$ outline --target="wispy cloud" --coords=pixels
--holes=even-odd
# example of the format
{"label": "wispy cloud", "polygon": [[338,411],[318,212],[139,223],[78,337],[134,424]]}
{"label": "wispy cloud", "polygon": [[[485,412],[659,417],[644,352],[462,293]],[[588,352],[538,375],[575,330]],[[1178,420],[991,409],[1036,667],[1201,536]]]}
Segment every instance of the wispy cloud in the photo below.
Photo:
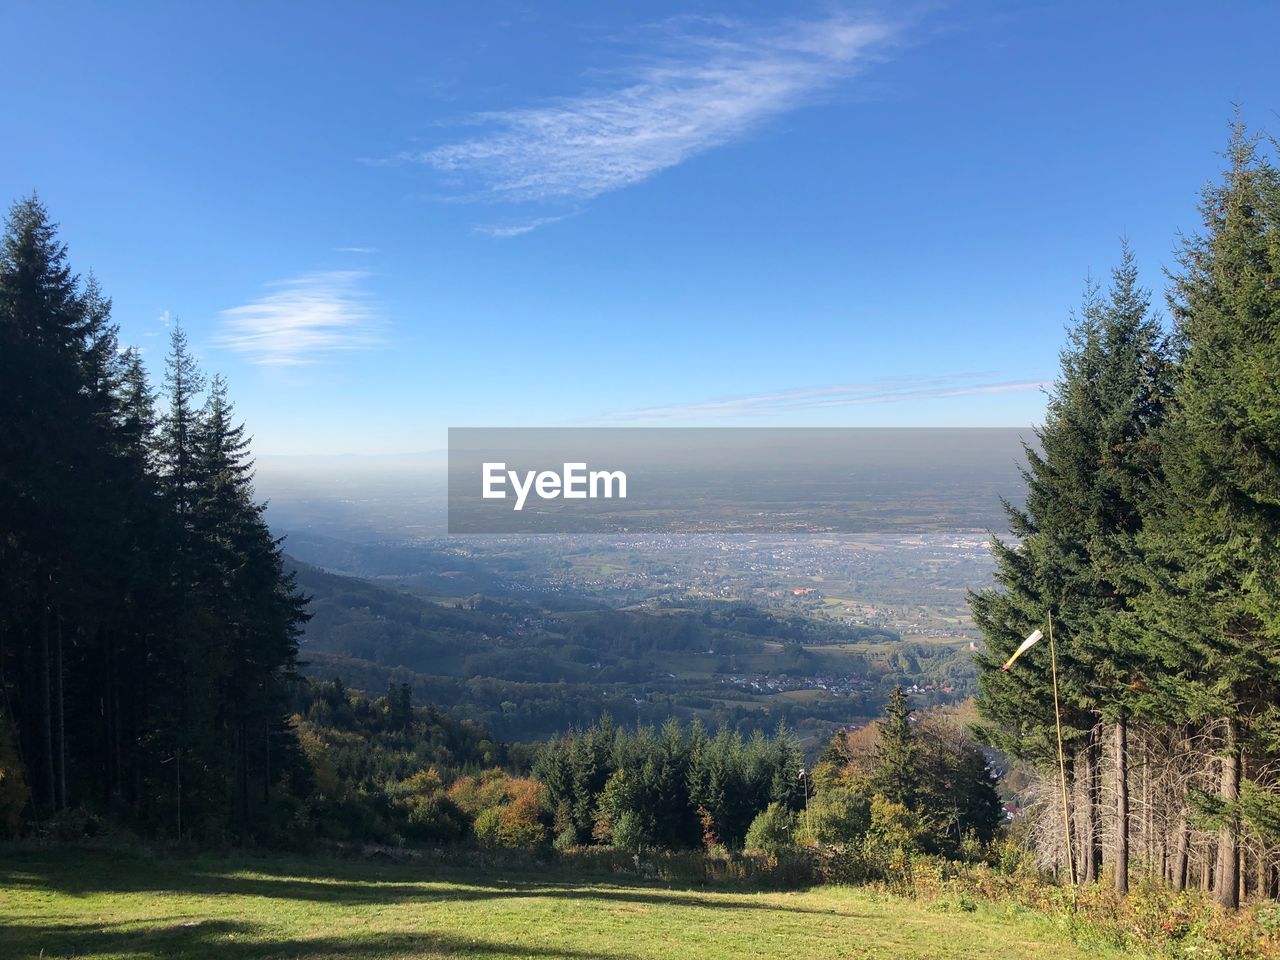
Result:
{"label": "wispy cloud", "polygon": [[474,232],[496,238],[509,238],[528,233],[542,226],[563,220],[565,215],[529,219],[521,222],[498,224],[477,225],[472,228]]}
{"label": "wispy cloud", "polygon": [[964,373],[928,378],[901,378],[857,384],[830,385],[621,411],[602,417],[603,421],[618,423],[693,421],[728,418],[755,417],[843,407],[900,402],[910,400],[950,398],[985,394],[1033,392],[1050,386],[1050,381],[1028,380],[994,380],[989,374]]}
{"label": "wispy cloud", "polygon": [[[611,75],[611,81],[582,94],[521,108],[473,115],[467,122],[485,128],[481,134],[425,150],[400,154],[392,161],[421,163],[445,174],[459,199],[517,203],[557,201],[578,203],[643,181],[694,156],[742,137],[770,118],[802,106],[861,68],[895,33],[889,23],[839,16],[817,21],[775,23],[766,28],[724,21],[681,19],[666,28],[657,49]],[[545,218],[522,230],[500,227],[487,231],[496,236],[513,236],[556,218]]]}
{"label": "wispy cloud", "polygon": [[335,252],[343,253],[362,254],[371,255],[379,252],[378,248],[374,247],[358,246],[341,246],[334,248]]}
{"label": "wispy cloud", "polygon": [[369,274],[363,271],[333,270],[313,273],[273,284],[274,291],[247,304],[222,311],[220,317],[222,332],[214,341],[217,345],[247,354],[254,363],[270,365],[299,365],[314,362],[327,353],[371,347],[382,342],[382,322],[363,285]]}

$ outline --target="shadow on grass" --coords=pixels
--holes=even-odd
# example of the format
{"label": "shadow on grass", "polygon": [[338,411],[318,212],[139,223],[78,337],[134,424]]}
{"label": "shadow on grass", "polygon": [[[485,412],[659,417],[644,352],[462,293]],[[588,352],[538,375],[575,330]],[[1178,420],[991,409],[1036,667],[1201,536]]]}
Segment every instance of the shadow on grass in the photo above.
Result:
{"label": "shadow on grass", "polygon": [[359,863],[242,861],[227,862],[151,860],[127,856],[108,859],[100,852],[73,851],[24,856],[0,863],[0,888],[48,890],[74,897],[102,893],[169,893],[186,896],[243,896],[351,906],[411,902],[463,902],[513,898],[543,898],[716,909],[725,911],[758,910],[849,917],[847,913],[780,903],[775,899],[762,903],[731,888],[712,895],[702,888],[616,877],[585,877],[568,881],[526,879],[494,880],[499,868],[484,870],[418,864],[389,867]]}
{"label": "shadow on grass", "polygon": [[390,956],[505,957],[557,957],[569,960],[626,960],[628,955],[592,953],[538,946],[504,944],[450,934],[386,933],[339,938],[327,937],[274,939],[262,937],[255,925],[231,921],[194,921],[178,918],[154,920],[150,925],[128,924],[44,924],[39,927],[0,925],[0,945],[7,959],[124,955],[161,958],[195,958],[216,957],[231,960],[264,960],[268,958],[341,958],[345,960],[373,960]]}

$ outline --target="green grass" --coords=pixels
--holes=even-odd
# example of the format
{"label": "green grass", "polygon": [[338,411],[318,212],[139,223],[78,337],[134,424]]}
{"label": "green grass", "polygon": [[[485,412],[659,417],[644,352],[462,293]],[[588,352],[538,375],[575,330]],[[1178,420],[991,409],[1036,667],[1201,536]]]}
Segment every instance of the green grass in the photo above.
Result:
{"label": "green grass", "polygon": [[340,958],[347,960],[454,957],[748,960],[752,958],[1001,958],[1093,958],[1064,940],[1050,919],[986,904],[949,909],[855,889],[821,888],[800,892],[747,892],[722,888],[676,888],[638,881],[562,882],[559,874],[480,872],[425,863],[382,865],[334,860],[200,859],[175,860],[97,851],[0,851],[0,957],[12,960],[29,957]]}

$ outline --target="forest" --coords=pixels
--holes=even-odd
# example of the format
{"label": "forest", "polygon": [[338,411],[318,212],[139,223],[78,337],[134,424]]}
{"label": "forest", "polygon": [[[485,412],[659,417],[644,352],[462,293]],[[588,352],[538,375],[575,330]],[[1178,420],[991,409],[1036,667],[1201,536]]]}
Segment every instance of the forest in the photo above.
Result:
{"label": "forest", "polygon": [[305,607],[253,495],[247,438],[220,377],[206,382],[179,326],[174,326],[162,389],[149,385],[139,351],[120,346],[109,300],[92,276],[80,280],[44,206],[33,196],[12,206],[0,250],[0,542],[0,769],[0,810],[12,830],[28,819],[39,824],[82,805],[148,828],[162,821],[204,834],[252,835],[297,760],[297,740],[285,724],[285,702]]}
{"label": "forest", "polygon": [[[973,611],[988,644],[980,657],[980,705],[989,742],[1042,771],[1034,824],[1042,864],[1086,883],[1105,878],[1122,895],[1135,875],[1173,886],[1209,889],[1219,904],[1234,908],[1245,896],[1274,897],[1280,865],[1280,175],[1264,141],[1237,127],[1226,154],[1228,170],[1202,193],[1203,231],[1183,238],[1168,294],[1173,327],[1161,325],[1126,249],[1106,291],[1090,285],[1061,355],[1061,371],[1038,435],[1041,450],[1027,449],[1025,508],[1008,509],[1012,540],[992,542],[998,565],[995,585],[972,595]],[[1007,672],[1001,665],[1035,628],[1055,632],[1066,771],[1058,770],[1051,653],[1042,642]]]}

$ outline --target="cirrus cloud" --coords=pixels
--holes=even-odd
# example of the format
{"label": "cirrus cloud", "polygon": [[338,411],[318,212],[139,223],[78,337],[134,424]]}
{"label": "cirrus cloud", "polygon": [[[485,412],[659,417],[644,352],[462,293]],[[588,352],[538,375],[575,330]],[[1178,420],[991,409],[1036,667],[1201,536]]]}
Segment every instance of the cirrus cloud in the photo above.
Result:
{"label": "cirrus cloud", "polygon": [[1041,391],[1053,385],[1049,380],[999,380],[986,373],[957,373],[930,377],[902,377],[862,383],[827,385],[621,411],[600,418],[609,423],[647,423],[678,422],[784,414],[827,409],[920,400],[955,398],[988,394],[1024,393]]}
{"label": "cirrus cloud", "polygon": [[[446,176],[458,199],[508,203],[585,202],[604,193],[637,184],[692,157],[745,136],[769,119],[802,106],[864,66],[896,33],[889,23],[838,16],[818,21],[791,21],[764,28],[717,20],[678,21],[687,29],[668,33],[657,50],[612,73],[613,82],[580,94],[526,107],[474,114],[466,122],[485,129],[479,134],[425,150],[400,154],[388,161],[421,163]],[[518,225],[527,229],[500,226],[480,231],[499,237],[515,236],[541,224],[541,219],[529,219]]]}
{"label": "cirrus cloud", "polygon": [[221,311],[219,316],[221,332],[214,340],[215,344],[247,355],[253,363],[266,365],[293,366],[311,363],[330,353],[372,347],[382,343],[383,321],[363,285],[369,273],[355,270],[330,270],[311,273],[273,284],[273,291],[249,303]]}

